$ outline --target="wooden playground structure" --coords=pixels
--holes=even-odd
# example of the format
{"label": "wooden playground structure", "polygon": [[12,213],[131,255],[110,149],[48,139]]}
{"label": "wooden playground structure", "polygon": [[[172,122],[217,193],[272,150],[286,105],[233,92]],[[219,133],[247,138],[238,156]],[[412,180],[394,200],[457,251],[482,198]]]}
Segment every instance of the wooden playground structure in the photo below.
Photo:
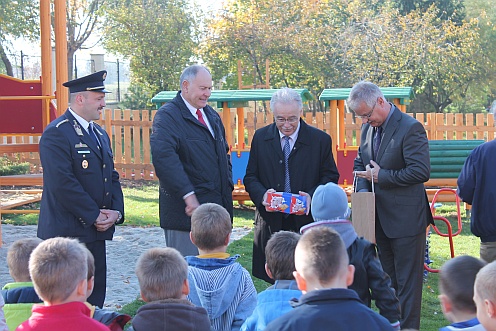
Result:
{"label": "wooden playground structure", "polygon": [[[0,124],[0,154],[37,153],[38,149],[37,139],[51,120],[60,115],[60,111],[64,111],[68,104],[68,91],[62,84],[68,79],[67,62],[66,14],[66,1],[53,1],[55,46],[56,80],[56,88],[58,92],[56,98],[52,92],[52,79],[51,6],[51,0],[40,0],[41,61],[42,75],[39,81],[22,81],[1,75],[0,80],[1,89],[0,96],[0,116],[2,120]],[[0,176],[0,189],[4,186],[42,186],[42,174],[33,175],[7,176]],[[2,245],[1,238],[1,219],[2,213],[38,213],[38,210],[26,210],[18,211],[11,208],[35,201],[39,201],[42,189],[25,191],[32,197],[0,207],[0,246]],[[26,135],[33,137],[28,142],[18,143],[14,137]],[[18,112],[14,114],[10,113],[14,108]],[[57,108],[51,101],[55,99]],[[10,192],[3,190],[2,195]]]}

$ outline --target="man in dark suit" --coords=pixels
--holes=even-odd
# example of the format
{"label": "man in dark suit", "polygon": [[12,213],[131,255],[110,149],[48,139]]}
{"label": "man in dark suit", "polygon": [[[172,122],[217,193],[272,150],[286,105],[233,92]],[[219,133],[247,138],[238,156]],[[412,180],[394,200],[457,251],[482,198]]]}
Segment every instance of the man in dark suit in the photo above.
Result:
{"label": "man in dark suit", "polygon": [[[251,144],[250,155],[244,179],[245,188],[256,207],[252,268],[252,274],[256,277],[272,283],[265,270],[265,247],[272,234],[278,231],[283,230],[298,232],[301,227],[313,221],[311,215],[307,213],[303,215],[289,215],[278,212],[272,212],[265,208],[269,205],[265,202],[267,192],[283,191],[307,196],[307,206],[310,207],[311,197],[318,186],[330,182],[338,183],[339,175],[332,153],[332,144],[331,137],[322,131],[308,125],[300,118],[303,114],[303,106],[301,97],[295,90],[284,88],[275,93],[271,99],[270,106],[276,122],[256,131]],[[286,143],[289,156],[286,163],[284,152]]]}
{"label": "man in dark suit", "polygon": [[231,162],[228,154],[229,150],[225,137],[225,131],[220,117],[214,109],[207,104],[212,88],[212,78],[210,72],[200,64],[185,68],[180,77],[180,89],[175,98],[161,107],[154,118],[153,131],[150,140],[154,168],[160,183],[159,207],[160,211],[160,224],[164,231],[167,246],[175,248],[184,255],[198,255],[198,248],[190,241],[191,221],[191,214],[200,204],[209,202],[221,205],[229,212],[232,218],[233,213],[232,194],[233,187]]}
{"label": "man in dark suit", "polygon": [[347,104],[362,121],[361,142],[354,164],[355,173],[358,177],[356,191],[371,191],[371,180],[375,182],[376,216],[376,238],[381,262],[385,271],[389,274],[400,301],[402,314],[401,328],[419,329],[423,271],[426,236],[426,226],[433,221],[423,183],[430,178],[430,163],[428,142],[425,130],[421,123],[401,111],[395,106],[387,101],[378,87],[370,82],[359,82],[352,88]]}
{"label": "man in dark suit", "polygon": [[47,126],[40,140],[40,157],[43,168],[44,185],[37,233],[39,238],[46,239],[59,236],[76,238],[87,246],[95,258],[95,277],[93,294],[87,299],[91,304],[103,307],[106,290],[106,253],[105,240],[111,240],[115,229],[114,225],[124,222],[124,202],[118,174],[114,169],[113,156],[109,137],[106,132],[93,121],[99,119],[102,109],[106,106],[104,98],[106,91],[103,82],[106,76],[106,71],[102,71],[62,84],[70,90],[70,107],[65,113]]}

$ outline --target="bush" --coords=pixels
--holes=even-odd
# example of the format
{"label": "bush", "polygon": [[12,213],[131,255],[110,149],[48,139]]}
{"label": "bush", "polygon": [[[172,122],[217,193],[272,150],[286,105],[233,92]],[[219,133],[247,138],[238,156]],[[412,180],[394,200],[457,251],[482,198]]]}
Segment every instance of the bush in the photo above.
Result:
{"label": "bush", "polygon": [[28,162],[21,162],[23,163],[13,161],[8,158],[4,156],[5,157],[0,157],[0,176],[12,175],[16,175],[29,174],[30,168],[30,166]]}
{"label": "bush", "polygon": [[154,106],[151,100],[154,94],[151,89],[142,84],[138,83],[132,83],[129,87],[125,95],[123,100],[122,105],[125,109],[139,110],[150,109],[154,109]]}

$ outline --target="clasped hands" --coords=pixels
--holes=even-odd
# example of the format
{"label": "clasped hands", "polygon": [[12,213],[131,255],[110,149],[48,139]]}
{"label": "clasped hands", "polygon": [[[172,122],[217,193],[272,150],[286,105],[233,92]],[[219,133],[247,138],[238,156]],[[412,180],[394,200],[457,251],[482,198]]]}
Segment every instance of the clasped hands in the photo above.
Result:
{"label": "clasped hands", "polygon": [[107,230],[112,226],[114,225],[117,220],[119,216],[119,215],[118,211],[114,210],[105,209],[101,209],[99,215],[96,220],[94,224],[97,229],[97,231],[102,232],[106,231]]}
{"label": "clasped hands", "polygon": [[378,183],[378,174],[380,169],[381,169],[379,165],[374,161],[370,159],[370,164],[366,164],[366,170],[364,171],[355,171],[354,173],[357,177],[366,179],[371,182],[373,178],[374,183]]}
{"label": "clasped hands", "polygon": [[[308,215],[310,210],[311,202],[311,196],[307,193],[303,191],[298,191],[299,195],[306,197],[306,207],[307,205],[306,211],[296,213],[296,215]],[[276,212],[273,210],[268,209],[270,206],[270,204],[266,202],[268,193],[274,193],[277,191],[271,188],[264,193],[262,204],[265,208],[267,212]]]}

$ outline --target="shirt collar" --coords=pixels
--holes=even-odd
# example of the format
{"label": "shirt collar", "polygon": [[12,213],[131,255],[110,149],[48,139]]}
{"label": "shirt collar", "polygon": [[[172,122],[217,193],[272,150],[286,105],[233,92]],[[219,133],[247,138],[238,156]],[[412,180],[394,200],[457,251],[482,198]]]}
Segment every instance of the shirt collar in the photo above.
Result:
{"label": "shirt collar", "polygon": [[191,113],[195,118],[198,118],[197,113],[196,115],[197,108],[194,107],[188,103],[186,99],[181,95],[183,94],[180,94],[185,104]]}
{"label": "shirt collar", "polygon": [[89,123],[91,123],[87,121],[76,113],[70,108],[67,109],[71,112],[71,113],[85,130],[88,132],[89,132]]}

